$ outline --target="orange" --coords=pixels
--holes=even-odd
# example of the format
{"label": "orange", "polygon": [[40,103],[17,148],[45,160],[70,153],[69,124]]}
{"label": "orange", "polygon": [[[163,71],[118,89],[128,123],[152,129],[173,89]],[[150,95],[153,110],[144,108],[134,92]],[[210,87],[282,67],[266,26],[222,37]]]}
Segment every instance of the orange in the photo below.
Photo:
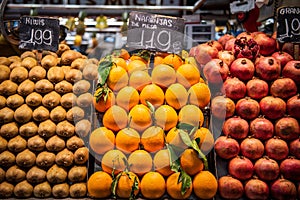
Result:
{"label": "orange", "polygon": [[190,104],[188,104],[181,108],[178,115],[179,121],[179,122],[189,124],[196,127],[202,126],[204,121],[204,117],[203,113],[200,108],[194,105]]}
{"label": "orange", "polygon": [[165,144],[165,139],[164,141],[165,136],[164,132],[162,128],[158,126],[151,126],[145,130],[142,134],[141,139],[141,144],[146,151],[151,152],[155,152],[163,148]]}
{"label": "orange", "polygon": [[102,170],[108,173],[108,174],[112,174],[114,172],[113,174],[115,175],[116,175],[120,172],[125,170],[126,167],[126,163],[127,159],[125,155],[122,151],[115,149],[111,150],[110,150],[105,153],[102,158],[101,163]]}
{"label": "orange", "polygon": [[161,198],[164,194],[166,189],[166,185],[164,177],[159,173],[157,172],[149,172],[145,174],[141,180],[141,188],[140,190],[142,195],[147,199],[157,199]]}
{"label": "orange", "polygon": [[155,118],[156,125],[157,125],[164,129],[162,130],[168,131],[172,128],[176,126],[178,121],[178,118],[177,113],[174,108],[168,105],[162,105],[156,109],[154,114]]}
{"label": "orange", "polygon": [[201,171],[201,172],[195,175],[193,179],[193,186],[194,192],[197,197],[201,199],[211,199],[216,195],[218,188],[218,183],[215,176],[209,171]]}
{"label": "orange", "polygon": [[127,112],[122,107],[115,105],[113,105],[104,113],[102,121],[104,126],[107,127],[107,128],[117,132],[118,131],[126,127],[128,122],[127,120],[128,120]]}
{"label": "orange", "polygon": [[139,92],[147,85],[151,84],[152,82],[151,78],[147,71],[145,70],[140,70],[132,72],[129,78],[129,82],[128,85],[133,87],[139,91]]}
{"label": "orange", "polygon": [[[167,143],[173,145],[182,149],[185,149],[189,147],[184,143],[184,142],[181,137],[179,131],[181,130],[176,127],[173,127],[173,128],[169,130],[167,134],[165,139]],[[182,129],[181,131],[183,131]]]}
{"label": "orange", "polygon": [[181,154],[180,159],[180,164],[183,170],[188,174],[192,176],[198,173],[203,170],[204,166],[202,159],[200,158],[198,154],[194,149],[188,148],[189,149],[185,149],[183,153]]}
{"label": "orange", "polygon": [[128,85],[128,82],[129,78],[127,73],[125,69],[119,66],[113,66],[110,71],[108,77],[106,81],[107,85],[110,89],[114,91],[118,91],[122,88]]}
{"label": "orange", "polygon": [[147,151],[143,150],[135,150],[129,155],[128,160],[129,170],[133,172],[139,176],[143,176],[146,173],[152,170],[152,158],[150,154]]}
{"label": "orange", "polygon": [[162,62],[164,64],[170,65],[172,67],[176,70],[180,66],[184,63],[180,56],[179,56],[175,54],[170,54],[165,57],[164,58]]}
{"label": "orange", "polygon": [[127,71],[128,71],[127,62],[125,61],[126,60],[120,57],[112,57],[112,62],[116,64],[115,65],[119,66],[126,70]]}
{"label": "orange", "polygon": [[141,56],[136,54],[132,54],[134,55],[131,55],[130,60],[132,61],[137,60],[141,61],[146,64],[148,62]]}
{"label": "orange", "polygon": [[207,84],[199,82],[190,87],[190,88],[188,91],[189,99],[189,103],[192,104],[193,104],[201,108],[202,108],[206,107],[209,103],[210,101],[210,97],[211,95],[210,90]]}
{"label": "orange", "polygon": [[[131,172],[122,172],[122,173],[118,181],[116,188],[116,194],[119,198],[130,199],[135,199],[131,197],[134,193],[135,197],[139,192],[140,185],[140,181],[138,177],[135,173]],[[138,184],[138,188],[133,187],[135,183],[136,181]],[[133,189],[134,188],[134,191],[132,191]]]}
{"label": "orange", "polygon": [[[113,105],[115,104],[115,96],[113,92],[111,90],[107,88],[99,87],[94,94],[93,100],[93,104],[95,108],[98,112],[104,112]],[[100,97],[97,97],[98,96]]]}
{"label": "orange", "polygon": [[124,128],[117,133],[116,138],[116,148],[120,150],[125,153],[129,153],[139,149],[140,140],[140,136],[138,132],[135,130],[131,128]]}
{"label": "orange", "polygon": [[99,154],[103,154],[108,151],[114,148],[115,142],[115,136],[113,132],[105,127],[100,127],[92,131],[89,138],[89,144],[91,148],[95,153]]}
{"label": "orange", "polygon": [[198,145],[203,154],[207,155],[212,149],[214,145],[214,137],[213,135],[208,128],[203,127],[199,127],[201,128],[197,130],[194,135],[194,139],[198,138],[200,139],[200,143],[199,141]]}
{"label": "orange", "polygon": [[200,76],[199,82],[201,83],[205,83],[204,79],[201,77]]}
{"label": "orange", "polygon": [[114,50],[112,54],[114,57],[119,57],[125,59],[123,60],[127,60],[131,57],[130,56],[129,52],[125,49],[121,48],[123,49]]}
{"label": "orange", "polygon": [[186,105],[188,98],[188,94],[186,88],[182,85],[178,83],[173,83],[175,84],[170,85],[167,89],[165,93],[165,97],[166,103],[175,109],[178,110],[185,105]]}
{"label": "orange", "polygon": [[158,55],[157,54],[154,58],[154,66],[156,66],[160,64],[162,64],[163,60],[163,57]]}
{"label": "orange", "polygon": [[193,189],[192,184],[187,188],[186,192],[182,195],[181,190],[182,184],[183,183],[178,181],[180,173],[181,172],[177,172],[172,174],[167,178],[166,185],[167,193],[172,197],[170,198],[177,199],[188,199],[191,195]]}
{"label": "orange", "polygon": [[176,72],[177,82],[181,84],[186,88],[188,88],[195,84],[199,82],[200,78],[200,73],[198,69],[194,65],[190,64],[183,64],[178,68]]}
{"label": "orange", "polygon": [[156,84],[162,88],[166,88],[172,84],[176,82],[176,71],[171,66],[164,64],[160,64],[153,68],[151,75],[152,79],[152,82]]}
{"label": "orange", "polygon": [[163,149],[158,151],[157,151],[154,156],[153,161],[154,166],[154,170],[160,173],[161,174],[166,177],[175,172],[171,170],[170,163],[170,159],[169,150],[167,149]]}
{"label": "orange", "polygon": [[154,84],[149,84],[151,85],[146,85],[143,89],[140,94],[140,102],[145,105],[147,106],[146,100],[147,101],[148,101],[155,107],[157,107],[163,104],[164,102],[164,93],[163,91],[158,85]]}
{"label": "orange", "polygon": [[130,86],[126,86],[123,88],[117,93],[116,98],[116,104],[121,107],[125,109],[127,111],[129,111],[131,108],[139,103],[139,95],[138,91],[134,88]]}
{"label": "orange", "polygon": [[129,75],[133,73],[133,72],[138,70],[147,71],[147,67],[148,68],[146,63],[140,60],[133,60],[129,61],[129,62],[127,66],[128,70],[128,73]]}
{"label": "orange", "polygon": [[151,113],[149,108],[142,104],[137,104],[139,105],[135,105],[130,111],[128,115],[129,124],[129,128],[130,127],[136,130],[140,133],[152,125],[152,118]]}
{"label": "orange", "polygon": [[185,58],[184,61],[185,64],[191,64],[198,68],[198,65],[196,60],[195,57],[191,57],[189,56]]}
{"label": "orange", "polygon": [[111,194],[111,190],[112,178],[108,173],[101,171],[96,171],[90,176],[87,182],[87,186],[88,194],[90,197],[97,198],[106,198],[110,196]]}

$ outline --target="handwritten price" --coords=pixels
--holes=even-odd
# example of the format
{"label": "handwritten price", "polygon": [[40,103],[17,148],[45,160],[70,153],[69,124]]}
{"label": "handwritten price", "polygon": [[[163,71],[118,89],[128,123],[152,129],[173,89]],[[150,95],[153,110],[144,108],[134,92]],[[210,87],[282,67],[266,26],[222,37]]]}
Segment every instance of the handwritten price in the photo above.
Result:
{"label": "handwritten price", "polygon": [[26,41],[22,41],[25,43],[29,43],[35,46],[36,44],[39,45],[44,44],[50,46],[52,45],[52,31],[50,30],[44,30],[36,29],[38,30],[32,29],[31,28],[30,39]]}
{"label": "handwritten price", "polygon": [[300,35],[300,23],[299,19],[295,18],[291,20],[291,21],[287,19],[284,20],[285,24],[285,33],[278,35],[278,39],[280,42],[284,42],[285,37],[286,38],[290,38],[294,35],[296,36]]}

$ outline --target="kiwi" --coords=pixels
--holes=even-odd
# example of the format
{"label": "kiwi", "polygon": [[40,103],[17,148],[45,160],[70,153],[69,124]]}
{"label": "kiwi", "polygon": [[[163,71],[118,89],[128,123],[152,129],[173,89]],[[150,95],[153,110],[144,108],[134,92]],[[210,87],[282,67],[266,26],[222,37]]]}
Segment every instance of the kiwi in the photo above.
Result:
{"label": "kiwi", "polygon": [[0,137],[0,153],[7,149],[7,147],[8,141],[6,139],[1,136]]}
{"label": "kiwi", "polygon": [[13,194],[14,189],[14,185],[6,181],[2,182],[0,184],[0,197],[7,198],[11,197]]}
{"label": "kiwi", "polygon": [[14,119],[14,110],[12,110],[12,109],[8,107],[3,107],[5,108],[0,109],[0,124],[12,122]]}
{"label": "kiwi", "polygon": [[52,184],[64,183],[62,182],[66,181],[67,177],[67,172],[65,168],[63,167],[61,167],[56,164],[54,164],[47,172],[46,176],[48,181]]}
{"label": "kiwi", "polygon": [[40,123],[38,127],[38,133],[40,136],[48,138],[53,136],[54,134],[55,136],[56,130],[56,125],[52,120],[48,119],[49,120],[46,120]]}
{"label": "kiwi", "polygon": [[92,105],[93,103],[93,95],[90,93],[85,93],[81,94],[81,95],[77,97],[76,102],[76,103],[79,107],[86,108]]}
{"label": "kiwi", "polygon": [[25,123],[31,120],[33,112],[31,108],[26,104],[24,104],[22,105],[15,110],[14,114],[14,118],[17,122],[21,123]]}
{"label": "kiwi", "polygon": [[21,66],[27,68],[25,69],[30,70],[34,67],[38,65],[38,63],[36,59],[32,57],[28,57],[24,58],[21,62]]}
{"label": "kiwi", "polygon": [[14,109],[20,106],[24,103],[24,99],[21,95],[17,94],[16,94],[9,96],[6,100],[6,102],[7,106],[13,109]]}
{"label": "kiwi", "polygon": [[74,166],[69,170],[68,175],[68,180],[73,183],[81,182],[85,180],[86,180],[87,176],[87,167],[85,166]]}
{"label": "kiwi", "polygon": [[17,61],[21,61],[21,60],[20,56],[16,55],[12,55],[12,56],[7,57],[10,62],[12,63]]}
{"label": "kiwi", "polygon": [[61,57],[62,53],[68,50],[70,50],[70,49],[69,45],[61,43],[60,43],[58,47],[58,51],[57,49],[56,53],[59,57],[60,55]]}
{"label": "kiwi", "polygon": [[78,82],[76,81],[82,80],[82,78],[83,76],[81,71],[76,69],[72,69],[68,70],[65,74],[65,78],[68,82],[73,83]]}
{"label": "kiwi", "polygon": [[77,97],[74,93],[70,92],[71,93],[67,93],[62,96],[60,100],[60,104],[65,108],[70,108],[76,105]]}
{"label": "kiwi", "polygon": [[0,65],[10,65],[11,63],[11,62],[7,57],[1,56],[0,59]]}
{"label": "kiwi", "polygon": [[28,77],[28,70],[24,67],[17,67],[13,69],[12,69],[10,73],[10,80],[16,83],[20,83],[27,79]]}
{"label": "kiwi", "polygon": [[48,70],[47,75],[48,80],[54,84],[55,84],[63,80],[64,80],[64,72],[61,68],[61,67],[54,66],[56,67],[52,67]]}
{"label": "kiwi", "polygon": [[84,110],[78,106],[74,106],[67,111],[66,119],[71,122],[74,122],[82,120],[84,118],[85,114]]}
{"label": "kiwi", "polygon": [[8,150],[14,153],[18,153],[26,149],[27,145],[27,141],[22,137],[19,135],[17,135],[17,136],[9,140],[7,146]]}
{"label": "kiwi", "polygon": [[0,109],[4,108],[6,105],[6,98],[4,96],[0,95]]}
{"label": "kiwi", "polygon": [[10,96],[17,93],[18,85],[19,84],[12,82],[14,81],[8,80],[4,80],[0,85],[0,95],[6,96]]}
{"label": "kiwi", "polygon": [[23,182],[19,182],[16,186],[15,184],[14,191],[14,195],[19,198],[28,198],[32,195],[33,191],[33,186],[26,180],[21,181]]}
{"label": "kiwi", "polygon": [[24,58],[29,57],[36,58],[36,54],[31,51],[27,51],[23,52],[20,56],[21,60],[26,59]]}
{"label": "kiwi", "polygon": [[79,148],[84,146],[84,141],[79,137],[75,135],[71,137],[67,140],[66,145],[69,150],[74,151],[78,149]]}
{"label": "kiwi", "polygon": [[7,181],[14,183],[17,183],[21,181],[25,180],[26,176],[26,172],[19,167],[20,166],[14,165],[12,166],[11,167],[7,169],[5,176]]}
{"label": "kiwi", "polygon": [[12,63],[9,65],[10,70],[11,70],[17,67],[22,67],[22,65],[21,61],[16,61]]}
{"label": "kiwi", "polygon": [[44,182],[46,179],[46,171],[36,166],[34,166],[28,170],[26,174],[26,177],[27,181],[33,184],[36,184]]}
{"label": "kiwi", "polygon": [[41,106],[37,107],[37,108],[33,110],[33,114],[32,115],[34,120],[38,122],[44,121],[48,119],[49,119],[50,113],[48,109],[43,106]]}
{"label": "kiwi", "polygon": [[16,162],[18,166],[28,168],[26,167],[31,167],[35,164],[36,156],[33,152],[28,149],[26,149],[21,152],[17,154],[16,158]]}
{"label": "kiwi", "polygon": [[77,95],[79,95],[85,93],[89,91],[91,86],[90,82],[84,79],[82,80],[81,80],[77,82],[73,85],[73,93]]}
{"label": "kiwi", "polygon": [[75,59],[83,57],[82,56],[82,54],[81,53],[74,50],[68,50],[64,51],[61,55],[61,64],[64,65],[71,65],[71,64]]}
{"label": "kiwi", "polygon": [[0,82],[5,81],[3,80],[8,80],[10,77],[10,73],[11,71],[9,67],[5,65],[1,64],[0,65]]}
{"label": "kiwi", "polygon": [[86,65],[89,61],[87,59],[83,58],[78,58],[76,59],[72,62],[70,67],[73,69],[77,69],[81,71],[85,68]]}
{"label": "kiwi", "polygon": [[55,85],[55,91],[60,94],[62,95],[68,93],[72,92],[73,90],[73,85],[69,82],[65,80],[63,80],[61,81],[56,84]]}
{"label": "kiwi", "polygon": [[55,164],[55,157],[56,157],[54,153],[50,152],[44,151],[42,152],[41,152],[37,155],[36,160],[36,165],[39,167],[44,168],[48,168]]}
{"label": "kiwi", "polygon": [[84,164],[88,161],[89,155],[89,151],[87,147],[81,147],[77,149],[74,153],[74,163],[78,165],[80,165]]}
{"label": "kiwi", "polygon": [[32,68],[29,72],[28,77],[30,80],[35,82],[46,78],[47,71],[41,66],[36,66]]}
{"label": "kiwi", "polygon": [[72,165],[73,163],[74,157],[73,152],[72,152],[66,148],[61,151],[57,153],[55,161],[57,165],[62,166],[68,167]]}
{"label": "kiwi", "polygon": [[50,115],[50,119],[53,121],[57,123],[58,122],[65,120],[66,116],[66,111],[62,106],[59,106],[55,107],[55,108],[51,110]]}
{"label": "kiwi", "polygon": [[36,107],[40,105],[41,105],[43,97],[42,95],[36,92],[33,92],[27,96],[25,100],[25,101],[27,105],[32,107]]}
{"label": "kiwi", "polygon": [[75,132],[75,128],[74,125],[69,122],[70,121],[65,120],[60,122],[59,122],[56,127],[56,133],[58,136],[67,137],[67,138],[73,136]]}
{"label": "kiwi", "polygon": [[33,93],[35,89],[35,85],[34,82],[28,79],[26,80],[24,80],[19,86],[17,90],[18,94],[20,94],[22,96],[26,96],[32,93],[32,91]]}
{"label": "kiwi", "polygon": [[90,133],[91,129],[91,123],[90,121],[86,119],[83,119],[79,121],[75,124],[75,133],[81,137],[85,137]]}
{"label": "kiwi", "polygon": [[45,198],[50,197],[52,193],[52,189],[50,185],[47,181],[45,181],[43,182],[38,184],[34,186],[33,193],[34,197],[39,198]]}
{"label": "kiwi", "polygon": [[6,150],[1,153],[0,154],[0,165],[2,166],[9,167],[15,164],[16,160],[16,159],[15,155],[11,152],[7,150]]}
{"label": "kiwi", "polygon": [[64,72],[65,75],[69,72],[71,68],[69,67],[71,66],[67,66],[63,65],[62,67],[61,65],[61,68]]}
{"label": "kiwi", "polygon": [[70,196],[73,198],[82,198],[86,196],[87,192],[87,187],[85,182],[80,182],[82,183],[75,183],[71,185],[70,186]]}
{"label": "kiwi", "polygon": [[57,59],[58,58],[53,55],[49,55],[51,54],[44,56],[41,61],[41,63],[42,67],[48,70],[49,69],[57,65],[58,64]]}
{"label": "kiwi", "polygon": [[42,53],[42,57],[44,57],[48,55],[51,55],[55,57],[56,58],[58,58],[58,55],[54,52],[46,50],[43,50]]}
{"label": "kiwi", "polygon": [[6,173],[4,169],[0,167],[0,183],[4,181],[5,179]]}
{"label": "kiwi", "polygon": [[49,93],[44,96],[42,100],[42,104],[46,107],[51,109],[59,105],[61,98],[61,96],[55,91],[53,91]]}
{"label": "kiwi", "polygon": [[46,143],[44,139],[38,135],[36,135],[28,139],[27,144],[28,148],[32,151],[41,151],[45,149]]}
{"label": "kiwi", "polygon": [[54,85],[48,80],[46,79],[42,79],[38,81],[35,84],[35,91],[39,93],[44,94],[48,93],[54,90]]}
{"label": "kiwi", "polygon": [[0,131],[0,136],[4,137],[5,138],[12,138],[18,135],[19,128],[17,123],[15,122],[9,122],[11,123],[4,124],[1,126]]}
{"label": "kiwi", "polygon": [[47,140],[46,145],[47,150],[51,152],[57,152],[62,151],[65,147],[65,141],[63,139],[56,135],[53,136]]}
{"label": "kiwi", "polygon": [[98,78],[98,65],[90,63],[91,64],[86,65],[84,69],[83,70],[83,78],[87,80],[97,80]]}
{"label": "kiwi", "polygon": [[27,122],[27,123],[20,126],[19,131],[20,136],[27,137],[31,137],[37,134],[38,132],[38,127],[36,123],[31,121],[29,122]]}
{"label": "kiwi", "polygon": [[52,187],[52,195],[56,198],[65,198],[69,196],[69,185],[66,183],[59,183],[61,184],[57,184]]}

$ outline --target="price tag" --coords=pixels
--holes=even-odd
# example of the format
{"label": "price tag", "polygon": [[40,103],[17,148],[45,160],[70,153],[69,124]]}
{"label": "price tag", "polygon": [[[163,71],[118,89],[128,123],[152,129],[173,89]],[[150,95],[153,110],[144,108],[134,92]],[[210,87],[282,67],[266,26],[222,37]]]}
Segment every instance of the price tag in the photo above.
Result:
{"label": "price tag", "polygon": [[19,39],[20,38],[19,48],[21,49],[25,49],[34,50],[32,49],[41,50],[47,50],[52,51],[54,52],[58,50],[59,40],[60,28],[58,19],[50,18],[34,17],[30,16],[20,17]]}
{"label": "price tag", "polygon": [[184,19],[182,18],[172,17],[147,13],[132,11],[129,17],[129,21],[127,37],[127,45],[129,48],[140,49],[146,49],[155,51],[159,51],[173,53],[179,53],[183,49],[184,35]]}
{"label": "price tag", "polygon": [[277,13],[277,40],[282,43],[290,42],[293,43],[300,43],[300,7],[291,7],[285,6],[287,7],[282,7],[278,8]]}

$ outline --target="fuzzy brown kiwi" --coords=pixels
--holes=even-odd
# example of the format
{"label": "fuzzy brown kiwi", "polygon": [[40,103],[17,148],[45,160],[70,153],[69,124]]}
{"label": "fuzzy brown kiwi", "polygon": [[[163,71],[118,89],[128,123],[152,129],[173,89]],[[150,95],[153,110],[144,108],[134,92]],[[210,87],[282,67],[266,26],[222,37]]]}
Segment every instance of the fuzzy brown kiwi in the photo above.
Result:
{"label": "fuzzy brown kiwi", "polygon": [[1,166],[0,168],[0,183],[4,181],[5,180],[6,172]]}
{"label": "fuzzy brown kiwi", "polygon": [[84,164],[88,161],[89,155],[89,151],[87,147],[81,147],[77,149],[74,153],[74,163],[78,165],[80,165]]}
{"label": "fuzzy brown kiwi", "polygon": [[0,85],[0,95],[6,96],[7,97],[17,93],[18,85],[19,84],[12,82],[14,81],[8,80],[4,80]]}
{"label": "fuzzy brown kiwi", "polygon": [[46,78],[47,71],[43,67],[38,65],[38,66],[33,67],[29,72],[28,76],[29,80],[34,81],[32,82],[36,82],[38,81]]}
{"label": "fuzzy brown kiwi", "polygon": [[67,137],[67,138],[73,136],[75,132],[75,128],[73,124],[66,120],[59,122],[56,127],[56,133],[58,136]]}
{"label": "fuzzy brown kiwi", "polygon": [[49,110],[45,107],[44,106],[40,106],[36,108],[33,111],[33,112],[32,116],[35,121],[39,122],[44,121],[48,119],[49,119],[50,114]]}
{"label": "fuzzy brown kiwi", "polygon": [[7,148],[8,141],[4,138],[1,136],[0,137],[0,153],[6,150]]}
{"label": "fuzzy brown kiwi", "polygon": [[7,150],[6,150],[1,153],[0,154],[0,165],[2,166],[9,167],[15,164],[16,159],[15,155],[11,152]]}
{"label": "fuzzy brown kiwi", "polygon": [[84,69],[83,70],[83,78],[87,80],[97,80],[98,78],[98,65],[90,63],[91,64],[86,65]]}
{"label": "fuzzy brown kiwi", "polygon": [[5,138],[13,138],[18,135],[19,129],[18,124],[15,122],[9,122],[11,123],[4,124],[1,126],[0,131],[0,136],[1,136]]}
{"label": "fuzzy brown kiwi", "polygon": [[66,148],[61,151],[57,153],[55,161],[57,165],[62,166],[68,167],[72,165],[73,163],[74,157],[73,152],[72,152]]}
{"label": "fuzzy brown kiwi", "polygon": [[86,108],[92,105],[93,103],[93,96],[92,94],[87,92],[88,93],[84,93],[78,96],[76,100],[76,103],[79,107]]}
{"label": "fuzzy brown kiwi", "polygon": [[16,136],[8,141],[7,147],[8,149],[9,150],[14,153],[18,153],[26,149],[27,145],[27,141],[24,138],[19,135]]}
{"label": "fuzzy brown kiwi", "polygon": [[26,96],[32,93],[32,91],[33,93],[35,89],[35,85],[34,82],[28,79],[25,80],[19,85],[17,91],[19,95],[20,93],[20,95],[25,97]]}
{"label": "fuzzy brown kiwi", "polygon": [[7,198],[11,197],[13,196],[14,186],[14,185],[6,181],[2,182],[0,184],[0,197]]}
{"label": "fuzzy brown kiwi", "polygon": [[69,170],[68,175],[68,180],[73,183],[81,182],[86,180],[87,176],[87,167],[85,166],[74,166]]}
{"label": "fuzzy brown kiwi", "polygon": [[44,168],[48,168],[55,164],[55,157],[56,157],[54,153],[46,151],[44,151],[40,152],[37,156],[36,161],[36,165],[39,167]]}
{"label": "fuzzy brown kiwi", "polygon": [[44,96],[42,100],[42,104],[46,107],[51,109],[59,105],[61,98],[61,96],[55,91],[51,91],[51,92],[45,95]]}
{"label": "fuzzy brown kiwi", "polygon": [[24,103],[24,99],[21,95],[17,94],[16,94],[9,96],[6,100],[6,102],[7,106],[13,109],[14,109],[20,106]]}
{"label": "fuzzy brown kiwi", "polygon": [[70,67],[73,69],[77,69],[81,71],[85,68],[86,65],[89,61],[87,59],[83,58],[78,58],[76,59],[72,62]]}
{"label": "fuzzy brown kiwi", "polygon": [[38,134],[43,137],[47,138],[51,137],[56,134],[56,125],[52,120],[48,119],[49,120],[46,120],[40,123],[38,127]]}
{"label": "fuzzy brown kiwi", "polygon": [[19,182],[16,186],[15,184],[14,191],[14,195],[19,198],[28,198],[32,196],[33,190],[33,186],[26,180],[21,181],[23,182]]}
{"label": "fuzzy brown kiwi", "polygon": [[45,198],[50,197],[52,193],[52,189],[50,185],[47,181],[45,181],[43,182],[38,184],[34,186],[33,193],[34,197],[39,198]]}
{"label": "fuzzy brown kiwi", "polygon": [[75,106],[71,108],[67,111],[66,119],[71,122],[75,122],[80,120],[84,118],[85,114],[84,110],[78,106]]}
{"label": "fuzzy brown kiwi", "polygon": [[53,136],[47,140],[46,145],[46,149],[51,152],[58,152],[64,149],[65,147],[65,141],[60,137],[56,135]]}
{"label": "fuzzy brown kiwi", "polygon": [[75,59],[83,57],[82,56],[82,54],[81,53],[74,50],[68,50],[64,51],[61,55],[61,64],[64,65],[71,65],[71,64]]}
{"label": "fuzzy brown kiwi", "polygon": [[12,56],[7,57],[11,63],[18,61],[22,61],[21,60],[20,56],[16,55],[12,55]]}
{"label": "fuzzy brown kiwi", "polygon": [[27,79],[28,77],[28,70],[24,67],[17,67],[13,69],[12,69],[10,73],[10,80],[14,82],[19,84],[20,83]]}
{"label": "fuzzy brown kiwi", "polygon": [[68,109],[76,105],[77,97],[74,93],[70,92],[71,93],[67,93],[62,96],[60,100],[60,103],[63,107]]}
{"label": "fuzzy brown kiwi", "polygon": [[90,82],[84,79],[81,80],[77,82],[73,85],[73,93],[77,95],[79,95],[85,93],[89,91],[91,86]]}
{"label": "fuzzy brown kiwi", "polygon": [[38,132],[38,127],[36,123],[32,121],[28,122],[27,123],[20,126],[19,131],[20,136],[27,137],[25,138],[30,137],[31,137],[37,134]]}
{"label": "fuzzy brown kiwi", "polygon": [[0,59],[0,64],[3,65],[10,65],[11,63],[11,62],[7,57],[3,56],[1,56]]}
{"label": "fuzzy brown kiwi", "polygon": [[50,113],[50,119],[55,122],[58,123],[56,122],[60,122],[64,120],[65,120],[66,116],[66,112],[67,113],[65,109],[61,106],[56,106],[58,107],[53,108]]}
{"label": "fuzzy brown kiwi", "polygon": [[47,75],[48,80],[53,83],[55,84],[63,80],[64,80],[64,71],[60,68],[62,67],[53,66],[55,67],[52,67],[48,70]]}
{"label": "fuzzy brown kiwi", "polygon": [[36,58],[36,54],[34,52],[30,51],[27,51],[23,52],[20,56],[21,60],[26,59],[24,58],[29,57]]}
{"label": "fuzzy brown kiwi", "polygon": [[75,135],[71,137],[67,140],[66,145],[66,146],[70,151],[74,151],[78,149],[79,148],[84,146],[84,141],[79,137]]}
{"label": "fuzzy brown kiwi", "polygon": [[8,107],[3,107],[5,108],[0,109],[0,123],[8,123],[13,121],[14,119],[14,110],[12,110],[12,109]]}
{"label": "fuzzy brown kiwi", "polygon": [[70,186],[70,196],[73,198],[81,198],[85,197],[87,193],[87,189],[86,184],[85,182],[80,182],[82,183],[75,183],[71,185]]}
{"label": "fuzzy brown kiwi", "polygon": [[69,67],[71,66],[62,65],[64,66],[61,66],[62,71],[63,70],[65,75],[69,72],[71,68]]}
{"label": "fuzzy brown kiwi", "polygon": [[46,79],[42,79],[38,81],[35,84],[35,91],[39,93],[44,94],[48,93],[54,90],[54,85],[48,80]]}
{"label": "fuzzy brown kiwi", "polygon": [[17,154],[16,158],[16,162],[18,166],[28,168],[26,167],[31,167],[35,164],[36,156],[33,152],[28,149],[26,149],[21,152]]}
{"label": "fuzzy brown kiwi", "polygon": [[22,65],[21,61],[16,61],[12,63],[9,65],[10,70],[14,69],[16,67],[21,67]]}
{"label": "fuzzy brown kiwi", "polygon": [[56,84],[55,85],[55,91],[60,94],[62,95],[73,91],[73,85],[69,82],[65,80],[63,80],[61,81]]}
{"label": "fuzzy brown kiwi", "polygon": [[27,68],[25,69],[29,70],[38,65],[38,63],[36,59],[32,57],[28,57],[24,58],[21,62],[21,66]]}
{"label": "fuzzy brown kiwi", "polygon": [[21,123],[25,123],[31,120],[32,118],[33,111],[32,110],[27,104],[24,104],[22,105],[15,110],[14,114],[14,118],[17,122]]}
{"label": "fuzzy brown kiwi", "polygon": [[48,181],[52,184],[64,183],[62,182],[66,181],[67,177],[67,172],[65,168],[63,167],[61,167],[56,164],[55,163],[52,167],[51,166],[47,172],[46,177]]}
{"label": "fuzzy brown kiwi", "polygon": [[75,128],[75,133],[81,137],[85,137],[90,133],[91,129],[91,122],[87,119],[83,119],[81,120],[77,122],[76,121]]}
{"label": "fuzzy brown kiwi", "polygon": [[38,135],[36,135],[32,137],[27,140],[27,147],[32,151],[38,152],[39,151],[43,151],[45,149],[46,143],[44,139]]}
{"label": "fuzzy brown kiwi", "polygon": [[30,94],[26,97],[25,101],[27,105],[32,107],[36,107],[40,105],[41,105],[43,97],[42,95],[36,92],[34,92]]}
{"label": "fuzzy brown kiwi", "polygon": [[46,171],[36,166],[31,167],[29,170],[28,170],[26,174],[26,178],[29,183],[36,184],[44,182],[46,179]]}
{"label": "fuzzy brown kiwi", "polygon": [[25,180],[26,176],[26,172],[19,167],[20,166],[14,165],[12,166],[11,167],[7,169],[5,176],[6,180],[13,183],[17,183],[22,181]]}
{"label": "fuzzy brown kiwi", "polygon": [[56,53],[59,57],[60,55],[61,57],[62,53],[68,50],[70,50],[70,47],[68,45],[61,43],[60,43],[58,47],[58,51],[57,49]]}
{"label": "fuzzy brown kiwi", "polygon": [[76,69],[72,69],[68,70],[65,74],[65,78],[68,82],[73,83],[78,82],[76,81],[82,80],[83,76],[81,71]]}
{"label": "fuzzy brown kiwi", "polygon": [[0,64],[0,82],[5,81],[3,80],[7,80],[9,79],[11,70],[10,69],[7,65]]}
{"label": "fuzzy brown kiwi", "polygon": [[4,96],[0,95],[0,109],[4,108],[6,105],[6,98]]}
{"label": "fuzzy brown kiwi", "polygon": [[58,64],[57,59],[58,58],[53,55],[49,55],[51,54],[44,56],[41,61],[41,63],[42,67],[48,70],[49,69],[57,65]]}
{"label": "fuzzy brown kiwi", "polygon": [[69,196],[69,185],[66,183],[59,183],[61,184],[57,184],[52,187],[52,195],[56,198],[65,198]]}

